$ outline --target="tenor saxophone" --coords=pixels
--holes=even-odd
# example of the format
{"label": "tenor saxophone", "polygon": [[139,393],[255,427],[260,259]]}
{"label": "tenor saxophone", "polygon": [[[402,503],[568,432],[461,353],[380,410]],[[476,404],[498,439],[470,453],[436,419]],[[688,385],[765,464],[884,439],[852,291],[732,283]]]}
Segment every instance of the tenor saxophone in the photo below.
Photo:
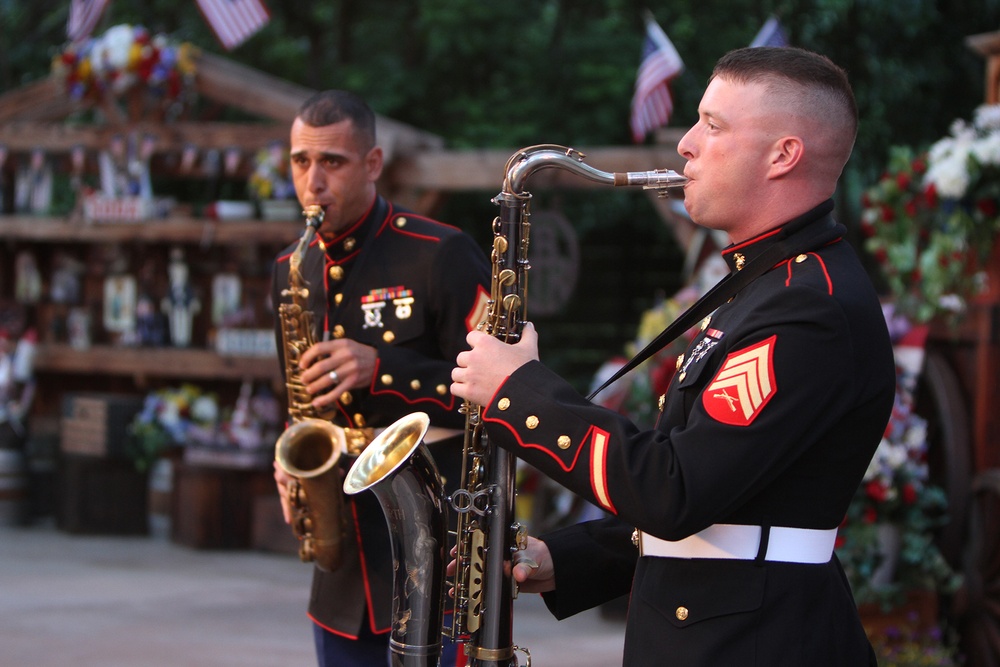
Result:
{"label": "tenor saxophone", "polygon": [[[517,652],[524,653],[527,667],[531,664],[530,651],[513,643],[513,603],[517,590],[511,574],[514,554],[526,545],[526,529],[515,520],[515,456],[491,443],[483,427],[481,406],[465,401],[460,409],[466,417],[462,477],[459,488],[446,499],[426,445],[421,442],[424,416],[415,412],[389,429],[412,435],[373,442],[349,471],[344,489],[353,494],[370,488],[379,500],[392,534],[395,571],[391,649],[394,667],[432,667],[438,664],[440,634],[463,643],[468,667],[518,667]],[[542,168],[560,168],[599,183],[615,186],[640,186],[667,197],[669,188],[682,186],[688,179],[672,170],[606,173],[585,164],[583,152],[557,145],[539,145],[521,149],[511,156],[505,167],[502,191],[491,200],[501,208],[493,223],[491,290],[486,315],[477,328],[507,343],[517,343],[527,321],[527,284],[531,194],[523,189],[529,176]],[[441,611],[416,590],[443,596],[445,564],[440,532],[449,508],[456,514],[456,569],[450,585],[454,592],[454,612],[450,628],[441,625],[428,631],[427,619],[439,616]]]}
{"label": "tenor saxophone", "polygon": [[324,214],[321,206],[309,206],[303,213],[306,217],[306,227],[289,261],[289,286],[281,294],[290,298],[289,302],[280,304],[278,309],[285,361],[285,378],[288,395],[289,425],[276,442],[275,461],[293,480],[287,487],[292,508],[292,529],[299,541],[299,557],[304,562],[313,562],[324,571],[335,571],[341,565],[341,543],[345,531],[342,493],[339,481],[338,461],[347,444],[344,430],[328,421],[331,412],[318,410],[311,403],[312,398],[301,378],[299,363],[302,354],[316,342],[312,311],[307,308],[308,286],[301,272],[301,263],[307,249],[322,223]]}

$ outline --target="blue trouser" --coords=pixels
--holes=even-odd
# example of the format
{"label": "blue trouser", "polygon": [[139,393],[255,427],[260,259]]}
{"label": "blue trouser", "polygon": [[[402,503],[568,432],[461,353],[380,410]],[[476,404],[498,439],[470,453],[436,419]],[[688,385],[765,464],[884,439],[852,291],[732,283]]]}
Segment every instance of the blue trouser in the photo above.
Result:
{"label": "blue trouser", "polygon": [[[316,653],[319,667],[381,667],[389,664],[389,641],[390,633],[376,634],[372,633],[367,623],[363,623],[358,639],[351,639],[329,632],[317,624],[313,624]],[[443,642],[441,662],[441,667],[451,667],[457,664],[458,645],[445,638]]]}

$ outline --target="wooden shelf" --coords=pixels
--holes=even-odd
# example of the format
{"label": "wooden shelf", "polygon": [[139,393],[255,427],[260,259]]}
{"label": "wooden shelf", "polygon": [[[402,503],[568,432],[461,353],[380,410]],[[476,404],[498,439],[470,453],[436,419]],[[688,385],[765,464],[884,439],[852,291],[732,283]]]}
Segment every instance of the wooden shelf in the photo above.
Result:
{"label": "wooden shelf", "polygon": [[251,220],[218,221],[199,218],[177,217],[150,220],[137,223],[111,222],[71,222],[64,218],[18,215],[0,215],[0,237],[8,241],[27,241],[49,243],[149,243],[153,244],[176,243],[197,243],[204,246],[241,244],[245,243],[282,245],[295,241],[301,234],[304,224],[297,221],[273,221]]}
{"label": "wooden shelf", "polygon": [[106,346],[93,346],[82,351],[63,344],[44,344],[39,346],[35,363],[36,373],[63,373],[129,376],[140,378],[179,378],[187,380],[269,380],[277,386],[281,381],[280,370],[276,358],[223,356],[212,350],[164,348],[130,348]]}

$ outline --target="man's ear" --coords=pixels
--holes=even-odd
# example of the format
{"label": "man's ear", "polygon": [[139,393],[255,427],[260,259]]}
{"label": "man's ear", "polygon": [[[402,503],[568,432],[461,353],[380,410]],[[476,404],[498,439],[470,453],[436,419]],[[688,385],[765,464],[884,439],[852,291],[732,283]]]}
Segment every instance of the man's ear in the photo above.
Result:
{"label": "man's ear", "polygon": [[769,177],[776,178],[784,176],[794,169],[804,158],[804,143],[799,136],[790,135],[782,137],[774,143],[771,155]]}
{"label": "man's ear", "polygon": [[367,168],[369,175],[369,180],[373,182],[377,181],[380,177],[382,173],[384,165],[384,158],[381,146],[374,146],[368,153],[365,158]]}

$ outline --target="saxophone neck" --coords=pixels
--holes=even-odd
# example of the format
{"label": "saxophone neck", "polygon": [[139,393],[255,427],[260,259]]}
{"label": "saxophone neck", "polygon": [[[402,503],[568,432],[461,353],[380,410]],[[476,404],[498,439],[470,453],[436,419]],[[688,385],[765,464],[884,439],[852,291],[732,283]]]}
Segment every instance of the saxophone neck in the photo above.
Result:
{"label": "saxophone neck", "polygon": [[520,149],[509,158],[505,172],[504,193],[515,196],[519,196],[525,193],[525,184],[529,176],[537,171],[547,168],[561,168],[591,181],[612,186],[639,187],[656,190],[660,196],[668,196],[668,188],[682,187],[688,179],[675,171],[666,169],[636,172],[608,172],[597,169],[584,162],[587,155],[573,148],[552,144],[543,144]]}

